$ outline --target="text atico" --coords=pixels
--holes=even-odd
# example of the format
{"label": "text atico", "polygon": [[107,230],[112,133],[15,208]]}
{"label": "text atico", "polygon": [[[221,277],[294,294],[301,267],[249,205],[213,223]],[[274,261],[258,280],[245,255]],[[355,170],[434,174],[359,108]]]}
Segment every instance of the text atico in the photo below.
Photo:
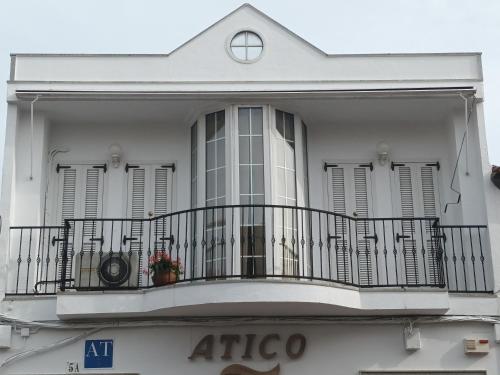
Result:
{"label": "text atico", "polygon": [[214,359],[214,345],[216,342],[221,344],[223,348],[220,358],[224,360],[229,360],[233,359],[233,347],[238,346],[242,351],[241,359],[248,360],[253,359],[254,352],[257,351],[258,355],[264,359],[269,360],[275,358],[280,350],[285,353],[291,359],[297,359],[302,356],[306,347],[306,339],[304,335],[300,334],[292,334],[287,339],[282,341],[280,335],[276,333],[271,333],[258,338],[256,334],[247,334],[243,335],[235,334],[225,334],[217,336],[211,334],[203,337],[194,348],[191,355],[187,358],[194,360],[199,357],[209,360]]}

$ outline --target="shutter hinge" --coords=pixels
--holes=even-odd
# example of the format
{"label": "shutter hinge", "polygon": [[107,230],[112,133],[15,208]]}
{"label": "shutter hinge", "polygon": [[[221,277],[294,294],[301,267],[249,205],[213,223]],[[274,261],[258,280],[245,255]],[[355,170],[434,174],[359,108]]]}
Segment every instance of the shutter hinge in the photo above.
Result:
{"label": "shutter hinge", "polygon": [[139,166],[137,165],[131,165],[127,163],[125,166],[125,172],[128,173],[129,169],[139,168]]}
{"label": "shutter hinge", "polygon": [[104,173],[108,172],[107,171],[107,164],[105,163],[106,164],[99,165],[95,165],[91,168],[98,169],[103,169]]}
{"label": "shutter hinge", "polygon": [[360,164],[359,167],[371,168],[370,169],[370,171],[373,171],[374,167],[372,162],[365,164]]}
{"label": "shutter hinge", "polygon": [[56,167],[56,172],[59,173],[61,169],[70,169],[71,167],[67,165],[62,165],[58,163]]}
{"label": "shutter hinge", "polygon": [[391,170],[393,170],[394,172],[395,167],[399,166],[403,166],[406,164],[402,163],[399,163],[391,162]]}
{"label": "shutter hinge", "polygon": [[326,163],[325,161],[324,166],[324,170],[326,173],[327,169],[328,168],[334,167],[338,167],[338,165],[336,164]]}
{"label": "shutter hinge", "polygon": [[425,165],[428,166],[432,166],[436,167],[439,172],[440,168],[440,163],[438,162],[434,163],[429,163]]}
{"label": "shutter hinge", "polygon": [[173,174],[174,173],[176,169],[176,167],[175,163],[171,163],[173,164],[169,164],[161,165],[161,168],[168,168],[172,169]]}

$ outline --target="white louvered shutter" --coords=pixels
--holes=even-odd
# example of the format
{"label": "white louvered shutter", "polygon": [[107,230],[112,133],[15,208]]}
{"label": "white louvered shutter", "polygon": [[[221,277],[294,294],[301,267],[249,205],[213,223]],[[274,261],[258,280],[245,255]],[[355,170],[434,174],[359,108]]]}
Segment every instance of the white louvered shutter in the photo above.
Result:
{"label": "white louvered shutter", "polygon": [[141,240],[143,233],[143,226],[142,221],[146,216],[146,197],[147,193],[146,188],[146,177],[147,171],[145,167],[141,166],[135,166],[132,168],[128,169],[128,183],[127,218],[132,219],[138,219],[129,223],[128,223],[125,236],[130,238],[131,240],[128,244],[128,250],[135,251],[139,251],[141,247]]}
{"label": "white louvered shutter", "polygon": [[83,165],[60,165],[59,168],[58,211],[58,221],[64,226],[64,219],[85,218],[102,218],[104,179],[104,171],[101,166]]}
{"label": "white louvered shutter", "polygon": [[[437,175],[438,169],[436,163],[394,163],[393,174],[393,181],[396,188],[395,194],[396,208],[396,216],[409,219],[417,217],[439,217],[440,210],[439,205],[439,196],[437,186]],[[436,254],[436,247],[432,237],[432,221],[423,221],[403,220],[401,224],[401,240],[402,258],[405,271],[405,282],[409,284],[417,284],[426,282],[434,284],[438,282],[439,270]],[[426,251],[426,259],[423,258],[422,250]]]}
{"label": "white louvered shutter", "polygon": [[128,168],[128,204],[127,215],[129,218],[140,219],[163,215],[172,211],[172,185],[173,173],[171,168],[163,167],[159,165],[135,165]]}
{"label": "white louvered shutter", "polygon": [[[374,248],[373,240],[374,230],[372,222],[368,221],[358,220],[356,224],[357,246],[356,250],[358,266],[358,275],[360,285],[371,285],[373,281],[372,259],[374,256],[373,252]],[[357,166],[353,168],[354,190],[354,206],[357,219],[365,219],[371,216],[371,197],[369,194],[371,183],[370,179],[371,173],[370,168]]]}
{"label": "white louvered shutter", "polygon": [[[59,170],[59,181],[57,202],[58,206],[57,214],[58,220],[58,225],[65,226],[65,219],[75,219],[77,196],[77,170],[75,167],[65,166]],[[74,232],[74,227],[69,227],[67,247],[67,257],[68,261],[66,264],[64,278],[68,279],[72,277],[72,267],[71,256],[74,252],[73,244]],[[56,260],[58,273],[58,279],[62,281],[63,275],[63,269],[62,265],[63,257],[63,243],[58,241],[58,259]],[[62,230],[59,236],[62,239],[64,232]]]}
{"label": "white louvered shutter", "polygon": [[[152,185],[152,195],[153,199],[152,206],[154,209],[154,215],[157,216],[165,215],[171,211],[170,207],[171,201],[170,185],[171,169],[154,166],[152,169],[153,178]],[[172,251],[172,247],[173,243],[167,238],[172,238],[171,228],[173,224],[172,222],[172,218],[164,218],[161,220],[157,220],[154,229],[154,233],[156,241],[156,248],[159,249]]]}
{"label": "white louvered shutter", "polygon": [[[355,227],[352,221],[349,229],[350,221],[336,217],[334,225],[335,234],[334,245],[336,256],[337,279],[344,282],[358,282],[363,285],[368,285],[373,282],[372,275],[372,250],[373,246],[369,237],[373,237],[373,228],[367,221],[357,221]],[[329,210],[339,214],[361,218],[369,218],[372,214],[371,177],[371,170],[369,165],[347,164],[336,164],[327,168]],[[354,254],[350,253],[351,248]]]}
{"label": "white louvered shutter", "polygon": [[[350,282],[350,264],[349,259],[350,259],[348,243],[348,222],[337,218],[334,223],[335,237],[336,235],[334,248],[336,253],[336,275],[339,281]],[[336,213],[346,215],[346,202],[345,169],[337,166],[335,167],[329,168],[328,179],[328,184],[332,187],[329,194],[330,210]]]}
{"label": "white louvered shutter", "polygon": [[[102,217],[104,182],[104,170],[101,166],[85,165],[59,165],[58,170],[59,182],[57,203],[58,201],[58,221],[63,227],[66,219],[85,218],[95,218],[97,219]],[[98,222],[92,221],[84,222],[83,229],[81,223],[75,226],[72,222],[68,232],[67,250],[68,260],[66,267],[66,278],[72,277],[72,260],[75,255],[75,251],[95,251],[100,249],[100,242],[94,241],[102,235],[98,232],[101,227]],[[62,255],[63,247],[61,242],[59,246],[59,264],[62,264]],[[81,244],[73,244],[73,238],[81,238]],[[63,269],[59,266],[59,275],[60,277]],[[74,247],[80,245],[78,249]]]}
{"label": "white louvered shutter", "polygon": [[60,198],[58,199],[59,207],[59,212],[58,216],[60,225],[64,225],[64,219],[71,219],[75,218],[76,209],[77,193],[76,191],[77,187],[77,170],[75,167],[71,167],[67,166],[69,167],[60,170],[59,175],[59,186]]}
{"label": "white louvered shutter", "polygon": [[[434,166],[426,165],[419,166],[421,189],[422,194],[423,216],[426,217],[439,217],[440,211],[437,183],[437,175],[438,169]],[[427,262],[428,281],[432,284],[437,284],[441,279],[441,266],[439,257],[437,255],[439,244],[438,240],[433,238],[434,231],[430,221],[425,221],[425,235]]]}
{"label": "white louvered shutter", "polygon": [[[127,217],[134,219],[141,219],[160,216],[171,212],[172,196],[172,183],[173,175],[172,168],[168,168],[160,165],[135,165],[128,168],[128,204]],[[170,242],[166,238],[170,237],[170,218],[160,220],[154,220],[153,225],[154,248],[150,251],[168,249]],[[139,251],[141,244],[141,240],[144,234],[144,226],[142,222],[137,221],[132,223],[129,227],[129,233],[127,236],[137,239],[130,241],[130,249],[134,251]]]}
{"label": "white louvered shutter", "polygon": [[[103,191],[104,169],[91,166],[81,166],[80,179],[84,188],[82,192],[83,198],[79,201],[83,203],[81,209],[84,218],[89,219],[98,219],[102,218],[103,206]],[[84,222],[83,229],[83,251],[101,251],[103,243],[97,240],[103,237],[102,229],[102,223],[98,221],[93,221],[89,220]]]}

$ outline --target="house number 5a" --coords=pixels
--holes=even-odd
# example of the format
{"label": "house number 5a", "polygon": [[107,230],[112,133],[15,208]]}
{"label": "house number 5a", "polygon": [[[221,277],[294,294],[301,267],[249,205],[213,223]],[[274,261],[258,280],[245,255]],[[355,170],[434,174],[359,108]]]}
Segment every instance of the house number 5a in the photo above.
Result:
{"label": "house number 5a", "polygon": [[78,362],[67,362],[66,371],[67,374],[78,373],[79,373],[79,369]]}
{"label": "house number 5a", "polygon": [[[249,360],[253,358],[254,347],[258,347],[258,354],[264,359],[269,360],[274,358],[278,355],[275,349],[279,342],[281,342],[281,338],[279,334],[274,333],[265,335],[261,338],[257,345],[255,334],[246,334],[242,340],[241,335],[231,334],[220,335],[219,342],[224,346],[224,351],[220,358],[224,360],[228,360],[232,359],[232,352],[234,344],[244,344],[244,351],[241,358],[245,360]],[[292,334],[287,338],[284,348],[287,356],[291,359],[298,359],[303,355],[306,345],[306,339],[304,335],[300,334]],[[193,360],[199,357],[209,360],[213,359],[213,350],[216,339],[215,335],[205,335],[198,343],[195,347],[189,359]]]}

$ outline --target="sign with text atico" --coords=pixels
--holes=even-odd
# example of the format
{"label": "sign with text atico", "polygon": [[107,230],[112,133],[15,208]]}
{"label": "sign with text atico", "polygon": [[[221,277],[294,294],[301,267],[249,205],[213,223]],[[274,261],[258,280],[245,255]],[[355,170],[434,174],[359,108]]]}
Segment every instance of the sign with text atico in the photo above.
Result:
{"label": "sign with text atico", "polygon": [[85,340],[84,368],[90,369],[91,368],[113,368],[113,339],[98,339],[96,340]]}
{"label": "sign with text atico", "polygon": [[[202,337],[193,349],[191,354],[188,358],[191,360],[201,359],[210,360],[214,359],[220,355],[220,360],[239,360],[248,361],[258,357],[265,360],[274,360],[284,355],[293,361],[302,357],[306,348],[306,339],[304,335],[296,333],[282,339],[280,335],[276,333],[271,333],[259,337],[255,334],[248,334],[244,335],[234,334],[223,334],[219,337],[211,334]],[[280,366],[279,363],[268,371],[257,371],[240,364],[233,364],[228,366],[222,370],[221,375],[276,375],[280,374]],[[240,346],[241,357],[234,355],[233,350],[235,346]],[[213,346],[222,346],[217,350]]]}

